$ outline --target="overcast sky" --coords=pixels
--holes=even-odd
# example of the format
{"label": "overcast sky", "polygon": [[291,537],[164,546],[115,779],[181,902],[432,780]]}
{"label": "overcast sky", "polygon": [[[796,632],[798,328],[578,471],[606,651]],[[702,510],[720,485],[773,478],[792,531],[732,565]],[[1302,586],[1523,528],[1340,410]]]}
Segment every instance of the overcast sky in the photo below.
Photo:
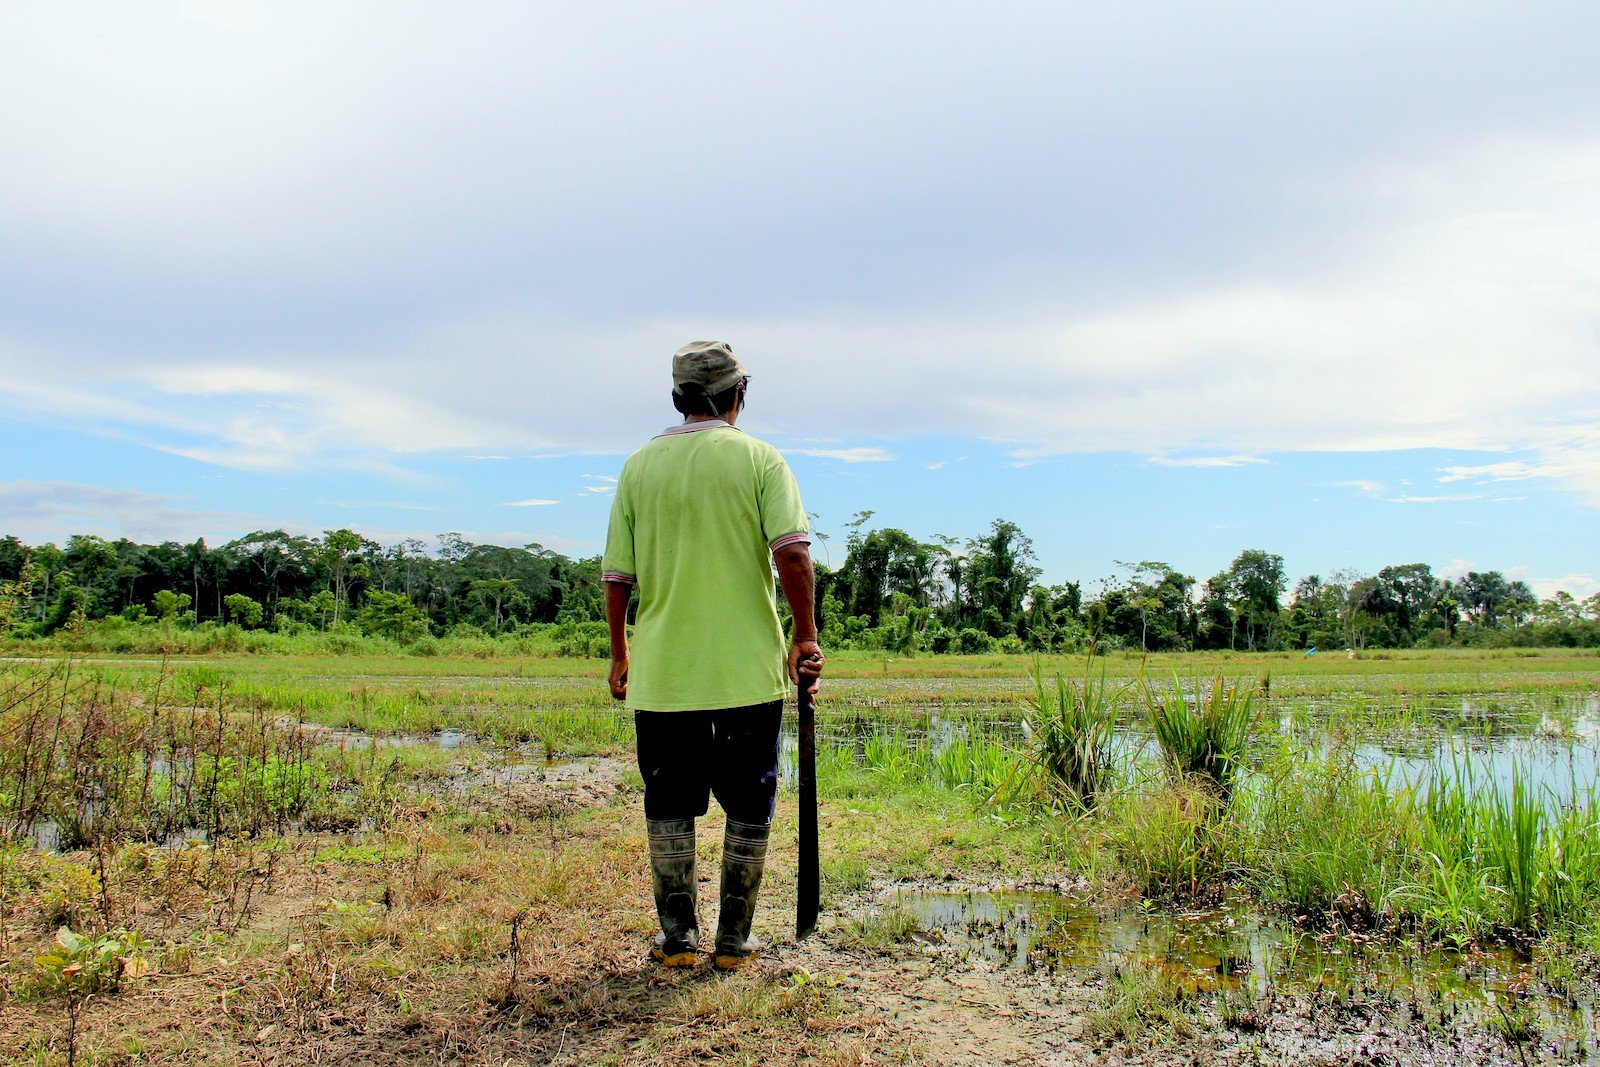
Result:
{"label": "overcast sky", "polygon": [[997,516],[1021,523],[1052,580],[1108,575],[1117,559],[1160,558],[1204,578],[1248,546],[1285,554],[1292,575],[1406,562],[1513,572],[1543,590],[1600,591],[1600,36],[1600,4],[1488,4],[372,4],[322,3],[9,4],[0,13],[0,528],[34,542],[88,532],[146,540],[350,526],[379,539],[456,530],[487,540],[598,552],[610,485],[626,452],[675,418],[667,401],[669,353],[689,339],[727,338],[754,374],[745,427],[786,450],[824,532],[865,508],[917,535],[975,535]]}

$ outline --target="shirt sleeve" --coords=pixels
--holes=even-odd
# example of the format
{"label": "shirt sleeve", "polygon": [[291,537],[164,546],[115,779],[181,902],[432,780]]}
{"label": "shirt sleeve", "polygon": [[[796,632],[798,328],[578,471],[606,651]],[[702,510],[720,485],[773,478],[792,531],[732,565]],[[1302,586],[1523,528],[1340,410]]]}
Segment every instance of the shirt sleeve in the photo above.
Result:
{"label": "shirt sleeve", "polygon": [[763,534],[772,552],[792,544],[809,544],[811,540],[808,519],[802,503],[797,483],[788,465],[774,448],[765,469],[760,494],[760,506]]}
{"label": "shirt sleeve", "polygon": [[625,467],[618,484],[611,510],[605,550],[602,561],[602,581],[630,585],[636,584],[637,574],[635,557],[634,532],[630,484]]}

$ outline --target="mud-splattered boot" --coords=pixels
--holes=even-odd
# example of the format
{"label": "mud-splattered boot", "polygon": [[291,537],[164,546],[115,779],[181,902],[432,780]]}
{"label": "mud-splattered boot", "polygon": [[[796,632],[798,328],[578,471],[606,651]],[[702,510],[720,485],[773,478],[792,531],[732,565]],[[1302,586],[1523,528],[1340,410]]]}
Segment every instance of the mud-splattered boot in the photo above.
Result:
{"label": "mud-splattered boot", "polygon": [[713,963],[720,970],[736,970],[760,952],[761,945],[751,935],[751,926],[765,863],[769,825],[743,823],[728,819],[726,826],[722,863],[721,908]]}
{"label": "mud-splattered boot", "polygon": [[661,928],[652,948],[651,956],[667,967],[694,967],[699,961],[698,921],[696,904],[695,829],[694,820],[646,820],[655,903]]}

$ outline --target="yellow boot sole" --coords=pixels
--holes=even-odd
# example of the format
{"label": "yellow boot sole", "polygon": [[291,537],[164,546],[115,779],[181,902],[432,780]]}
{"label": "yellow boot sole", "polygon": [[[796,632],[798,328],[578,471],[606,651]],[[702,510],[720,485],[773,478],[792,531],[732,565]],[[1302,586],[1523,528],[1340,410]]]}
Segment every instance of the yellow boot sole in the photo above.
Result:
{"label": "yellow boot sole", "polygon": [[756,950],[740,955],[728,955],[718,954],[713,957],[713,964],[716,969],[723,971],[735,971],[741,969],[751,962],[760,954]]}
{"label": "yellow boot sole", "polygon": [[699,959],[699,953],[695,950],[688,950],[672,953],[668,953],[659,947],[652,947],[651,956],[665,967],[680,968],[691,968],[697,966]]}

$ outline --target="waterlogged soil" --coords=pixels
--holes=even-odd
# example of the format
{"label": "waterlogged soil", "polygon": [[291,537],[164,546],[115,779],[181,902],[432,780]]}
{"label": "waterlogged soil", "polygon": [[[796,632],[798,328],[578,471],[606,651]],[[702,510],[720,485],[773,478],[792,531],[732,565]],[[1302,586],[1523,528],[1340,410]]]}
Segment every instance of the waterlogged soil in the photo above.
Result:
{"label": "waterlogged soil", "polygon": [[[211,1034],[174,1060],[257,1063],[666,1063],[1127,1065],[1390,1064],[1396,1065],[1596,1063],[1594,985],[1547,990],[1534,969],[1510,953],[1446,954],[1312,935],[1245,912],[1111,912],[1083,903],[1083,883],[880,882],[850,897],[828,900],[818,934],[799,943],[789,939],[795,860],[792,822],[775,832],[772,864],[756,927],[773,948],[738,976],[660,971],[644,955],[652,913],[633,762],[620,756],[553,761],[531,747],[489,749],[461,731],[389,736],[284,720],[313,743],[349,749],[438,747],[450,757],[407,786],[442,811],[486,815],[445,865],[426,855],[427,826],[414,827],[405,841],[324,834],[299,838],[300,866],[250,859],[238,879],[262,886],[248,930],[270,948],[257,957],[194,949],[194,969],[149,975],[136,990],[89,1006],[91,1045],[105,1053],[131,1032],[163,1049],[152,1019]],[[1015,680],[899,682],[832,682],[822,731],[832,738],[866,737],[890,716],[925,711],[927,744],[1016,729]],[[1548,713],[1551,701],[1509,696],[1436,701],[1426,714],[1480,721],[1475,751],[1521,758],[1553,737],[1551,775],[1592,780],[1600,716],[1590,695]],[[36,944],[0,944],[17,970],[0,966],[0,1063],[63,1061],[56,1006],[7,997],[8,983],[49,940],[48,926],[35,922]],[[551,901],[526,919],[522,947],[486,951],[462,931],[500,927],[525,899]],[[717,818],[703,821],[702,913],[711,917]],[[217,902],[183,898],[176,886],[171,922],[219,923]],[[540,854],[577,857],[558,879],[534,861]],[[1444,730],[1413,735],[1430,760]],[[20,937],[14,915],[0,937]],[[1337,717],[1333,701],[1311,717]]]}
{"label": "waterlogged soil", "polygon": [[462,801],[501,809],[528,818],[553,818],[610,803],[624,790],[627,772],[633,765],[631,761],[613,757],[595,757],[567,762],[513,763],[482,768],[464,768],[444,780],[444,787]]}
{"label": "waterlogged soil", "polygon": [[284,731],[297,733],[314,744],[325,744],[336,748],[357,750],[430,746],[450,750],[475,741],[473,736],[463,731],[448,729],[426,734],[408,733],[377,735],[352,728],[340,727],[283,716],[275,720],[275,725]]}
{"label": "waterlogged soil", "polygon": [[[936,1064],[1077,1065],[1297,1064],[1520,1065],[1535,1062],[1594,1063],[1600,1051],[1582,1038],[1582,1027],[1558,1026],[1513,1045],[1485,1025],[1496,986],[1507,997],[1506,983],[1484,971],[1478,998],[1401,991],[1391,984],[1352,976],[1324,982],[1290,980],[1271,992],[1247,994],[1239,973],[1227,974],[1227,961],[1184,950],[1169,938],[1139,932],[1137,921],[1096,922],[1043,950],[1002,916],[1027,917],[1022,901],[1062,900],[1082,886],[979,887],[946,882],[882,886],[847,902],[856,917],[825,924],[818,937],[782,948],[774,957],[780,966],[805,977],[823,976],[864,1014],[881,1020],[885,1035],[903,1043],[910,1062]],[[915,916],[918,924],[896,944],[866,952],[850,935],[850,926],[899,909]],[[1124,1006],[1118,988],[1125,973],[1141,967],[1165,978],[1164,992],[1142,1007]],[[1092,913],[1087,905],[1071,904],[1066,909],[1079,918]],[[1157,926],[1170,927],[1173,916],[1156,916]]]}

